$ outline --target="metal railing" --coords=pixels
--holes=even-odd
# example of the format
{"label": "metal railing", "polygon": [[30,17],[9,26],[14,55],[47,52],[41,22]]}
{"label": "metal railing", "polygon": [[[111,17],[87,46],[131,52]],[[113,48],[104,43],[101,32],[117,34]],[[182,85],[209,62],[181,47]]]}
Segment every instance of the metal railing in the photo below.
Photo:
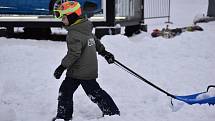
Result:
{"label": "metal railing", "polygon": [[142,11],[141,10],[142,0],[115,0],[115,9],[116,17],[127,17],[129,19],[138,19],[142,18],[140,16]]}
{"label": "metal railing", "polygon": [[144,19],[148,19],[161,18],[168,18],[168,22],[170,22],[170,0],[143,0],[144,2]]}
{"label": "metal railing", "polygon": [[170,22],[170,0],[115,0],[115,9],[116,17],[124,17],[128,20],[135,19],[137,20],[142,19],[142,20],[147,19],[164,18],[168,18],[168,22]]}

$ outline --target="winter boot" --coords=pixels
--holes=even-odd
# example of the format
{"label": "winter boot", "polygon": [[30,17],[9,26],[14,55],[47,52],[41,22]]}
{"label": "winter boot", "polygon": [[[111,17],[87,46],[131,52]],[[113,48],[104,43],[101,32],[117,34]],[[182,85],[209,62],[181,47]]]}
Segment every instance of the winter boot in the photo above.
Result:
{"label": "winter boot", "polygon": [[72,121],[72,119],[68,120],[66,119],[57,118],[59,117],[55,117],[51,120],[54,121]]}
{"label": "winter boot", "polygon": [[64,121],[68,121],[72,120],[73,106],[73,101],[64,101],[59,98],[58,105],[57,114],[55,118],[54,117],[52,121],[54,121],[58,119],[64,119]]}
{"label": "winter boot", "polygon": [[112,116],[112,115],[116,115],[120,116],[120,111],[118,109],[117,111],[107,112],[103,112],[102,116],[104,117],[105,115]]}
{"label": "winter boot", "polygon": [[113,100],[108,93],[105,93],[107,92],[101,89],[97,90],[96,89],[92,95],[88,95],[93,102],[96,103],[102,112],[104,117],[104,115],[110,115],[108,116],[115,115],[120,115],[120,112],[118,108]]}

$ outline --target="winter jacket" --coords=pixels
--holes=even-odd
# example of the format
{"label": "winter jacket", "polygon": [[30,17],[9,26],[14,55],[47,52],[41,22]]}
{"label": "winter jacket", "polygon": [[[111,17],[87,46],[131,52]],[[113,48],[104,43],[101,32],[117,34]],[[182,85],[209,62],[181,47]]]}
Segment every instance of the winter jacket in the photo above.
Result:
{"label": "winter jacket", "polygon": [[86,19],[79,19],[73,24],[66,28],[68,32],[66,39],[67,45],[68,50],[66,55],[62,60],[61,65],[65,67],[67,70],[66,77],[71,77],[76,79],[87,80],[96,79],[98,76],[98,68],[97,55],[96,50],[100,53],[102,53],[105,49],[105,48],[98,39],[96,39],[94,35],[92,33],[93,26],[91,22]]}

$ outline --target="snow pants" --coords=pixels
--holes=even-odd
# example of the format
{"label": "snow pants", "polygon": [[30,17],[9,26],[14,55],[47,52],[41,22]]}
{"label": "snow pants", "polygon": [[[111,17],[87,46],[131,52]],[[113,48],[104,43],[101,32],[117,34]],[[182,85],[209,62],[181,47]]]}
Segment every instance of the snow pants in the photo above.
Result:
{"label": "snow pants", "polygon": [[72,119],[73,109],[73,95],[80,84],[83,88],[88,97],[90,98],[92,102],[96,103],[101,110],[104,116],[105,115],[115,115],[115,114],[119,115],[120,113],[118,108],[109,94],[106,93],[99,85],[96,80],[97,79],[89,80],[84,80],[74,79],[70,77],[66,77],[64,81],[62,83],[59,90],[58,105],[57,114],[57,118],[63,119],[66,120]]}

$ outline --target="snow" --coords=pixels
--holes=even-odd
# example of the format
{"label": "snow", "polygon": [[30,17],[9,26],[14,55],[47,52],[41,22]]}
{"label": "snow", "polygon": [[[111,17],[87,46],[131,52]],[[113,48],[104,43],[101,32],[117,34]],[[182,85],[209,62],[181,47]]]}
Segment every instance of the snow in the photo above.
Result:
{"label": "snow", "polygon": [[[148,27],[149,31],[147,33],[143,32],[141,34],[128,38],[122,35],[106,36],[101,40],[108,50],[114,54],[116,59],[130,68],[151,82],[171,93],[177,95],[186,95],[195,93],[205,91],[208,85],[214,85],[215,74],[215,42],[214,40],[215,22],[198,24],[205,30],[202,32],[187,32],[170,39],[165,39],[161,37],[152,38],[149,33],[155,28],[161,28],[165,27],[164,21],[159,19],[155,20],[147,20]],[[0,37],[0,44],[0,121],[46,121],[51,119],[56,113],[58,89],[66,74],[59,80],[54,79],[53,72],[60,62],[66,52],[66,42],[56,42],[44,40],[29,40],[8,38]],[[101,87],[111,95],[121,111],[121,116],[106,116],[101,119],[101,112],[97,106],[89,100],[80,86],[74,96],[74,116],[73,121],[168,121],[214,121],[215,115],[214,106],[210,106],[206,104],[202,105],[190,105],[179,102],[175,107],[171,107],[170,98],[157,90],[121,69],[114,64],[110,65],[99,55],[99,76],[98,81]],[[181,27],[191,25],[194,17],[200,13],[206,13],[208,2],[207,0],[175,0],[171,2],[171,20],[173,23],[169,27]],[[210,89],[212,96],[213,89]]]}
{"label": "snow", "polygon": [[203,99],[212,98],[210,97],[215,97],[215,89],[214,88],[209,90],[208,91],[208,92],[201,94],[196,97],[196,99],[202,100]]}

